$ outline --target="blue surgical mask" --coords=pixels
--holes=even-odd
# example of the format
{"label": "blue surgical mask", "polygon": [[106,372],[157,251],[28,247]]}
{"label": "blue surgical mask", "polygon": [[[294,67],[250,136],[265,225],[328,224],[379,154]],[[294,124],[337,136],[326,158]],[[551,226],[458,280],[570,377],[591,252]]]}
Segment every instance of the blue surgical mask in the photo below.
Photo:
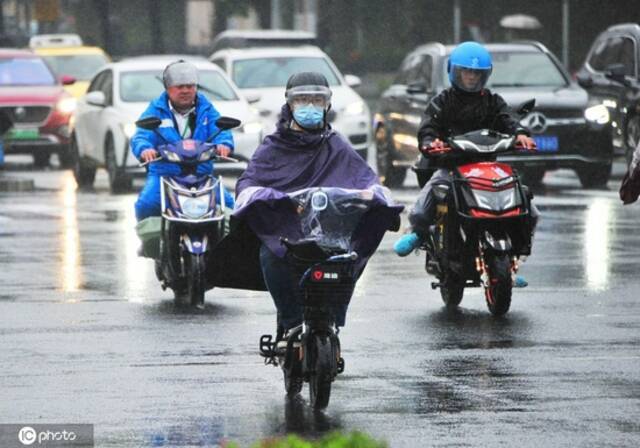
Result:
{"label": "blue surgical mask", "polygon": [[323,127],[324,123],[324,109],[310,104],[309,105],[298,107],[294,110],[293,115],[296,122],[302,127],[306,129],[319,129]]}

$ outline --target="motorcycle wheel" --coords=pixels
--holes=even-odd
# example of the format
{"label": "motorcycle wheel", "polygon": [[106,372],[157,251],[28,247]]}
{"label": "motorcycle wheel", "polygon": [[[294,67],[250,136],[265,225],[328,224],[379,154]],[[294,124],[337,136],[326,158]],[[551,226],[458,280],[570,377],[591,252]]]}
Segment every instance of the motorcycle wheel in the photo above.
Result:
{"label": "motorcycle wheel", "polygon": [[454,309],[459,306],[463,297],[465,284],[464,280],[459,278],[458,276],[450,272],[440,288],[440,293],[443,301],[447,309]]}
{"label": "motorcycle wheel", "polygon": [[187,296],[190,304],[195,307],[200,308],[204,308],[205,283],[204,274],[205,276],[204,255],[188,254],[187,259],[188,263],[186,267],[187,273]]}
{"label": "motorcycle wheel", "polygon": [[511,301],[513,283],[511,273],[511,262],[509,256],[505,254],[492,256],[488,261],[490,284],[489,288],[485,288],[485,293],[488,309],[495,316],[501,316],[507,313],[510,307]]}
{"label": "motorcycle wheel", "polygon": [[287,397],[291,398],[296,396],[301,392],[303,385],[303,379],[300,375],[296,375],[293,370],[285,369],[283,368],[284,381],[285,389]]}
{"label": "motorcycle wheel", "polygon": [[335,362],[331,339],[331,337],[316,335],[313,339],[314,345],[313,349],[314,355],[313,371],[310,375],[309,382],[309,389],[310,403],[311,407],[317,410],[325,409],[328,405],[331,391],[331,385],[333,377],[333,370]]}

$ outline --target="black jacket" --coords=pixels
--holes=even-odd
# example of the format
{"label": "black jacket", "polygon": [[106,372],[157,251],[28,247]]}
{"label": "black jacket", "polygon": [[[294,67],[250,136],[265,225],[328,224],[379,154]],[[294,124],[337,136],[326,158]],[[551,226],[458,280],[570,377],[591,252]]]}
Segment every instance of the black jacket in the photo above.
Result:
{"label": "black jacket", "polygon": [[469,93],[450,87],[437,95],[430,101],[425,111],[425,115],[418,131],[419,150],[426,155],[424,148],[428,147],[431,142],[437,138],[441,140],[453,136],[480,129],[490,129],[509,134],[530,134],[511,116],[511,110],[502,97],[485,89],[478,93]]}

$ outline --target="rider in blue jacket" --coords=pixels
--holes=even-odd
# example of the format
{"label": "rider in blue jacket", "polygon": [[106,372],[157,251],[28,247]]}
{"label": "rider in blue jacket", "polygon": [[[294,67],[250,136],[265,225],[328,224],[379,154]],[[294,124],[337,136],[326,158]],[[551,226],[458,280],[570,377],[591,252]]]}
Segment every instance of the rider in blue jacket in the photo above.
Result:
{"label": "rider in blue jacket", "polygon": [[[163,73],[163,81],[166,91],[152,101],[140,118],[157,117],[163,121],[157,130],[166,141],[159,137],[154,131],[138,128],[131,141],[131,149],[135,157],[145,162],[149,162],[159,157],[156,146],[185,139],[205,140],[218,131],[215,121],[221,116],[209,100],[202,94],[197,92],[198,76],[197,68],[191,63],[181,60],[168,64]],[[148,217],[160,215],[160,176],[180,175],[181,170],[178,165],[164,160],[149,164],[146,182],[135,205],[136,219],[140,221]],[[233,151],[234,145],[231,132],[227,130],[220,133],[212,142],[217,145],[217,155],[228,156]],[[198,164],[197,174],[204,175],[213,173],[213,161],[209,161]],[[225,205],[232,208],[234,203],[233,197],[225,189]]]}

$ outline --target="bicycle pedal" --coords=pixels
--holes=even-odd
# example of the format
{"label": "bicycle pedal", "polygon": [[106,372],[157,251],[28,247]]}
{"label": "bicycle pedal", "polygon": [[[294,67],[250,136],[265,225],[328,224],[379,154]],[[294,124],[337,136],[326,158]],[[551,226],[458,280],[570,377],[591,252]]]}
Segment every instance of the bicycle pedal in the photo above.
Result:
{"label": "bicycle pedal", "polygon": [[344,372],[345,366],[345,362],[343,358],[341,356],[337,363],[337,373],[339,374]]}
{"label": "bicycle pedal", "polygon": [[277,345],[273,341],[273,336],[268,334],[260,336],[260,341],[259,345],[260,355],[266,358],[272,358],[276,356],[275,345]]}

